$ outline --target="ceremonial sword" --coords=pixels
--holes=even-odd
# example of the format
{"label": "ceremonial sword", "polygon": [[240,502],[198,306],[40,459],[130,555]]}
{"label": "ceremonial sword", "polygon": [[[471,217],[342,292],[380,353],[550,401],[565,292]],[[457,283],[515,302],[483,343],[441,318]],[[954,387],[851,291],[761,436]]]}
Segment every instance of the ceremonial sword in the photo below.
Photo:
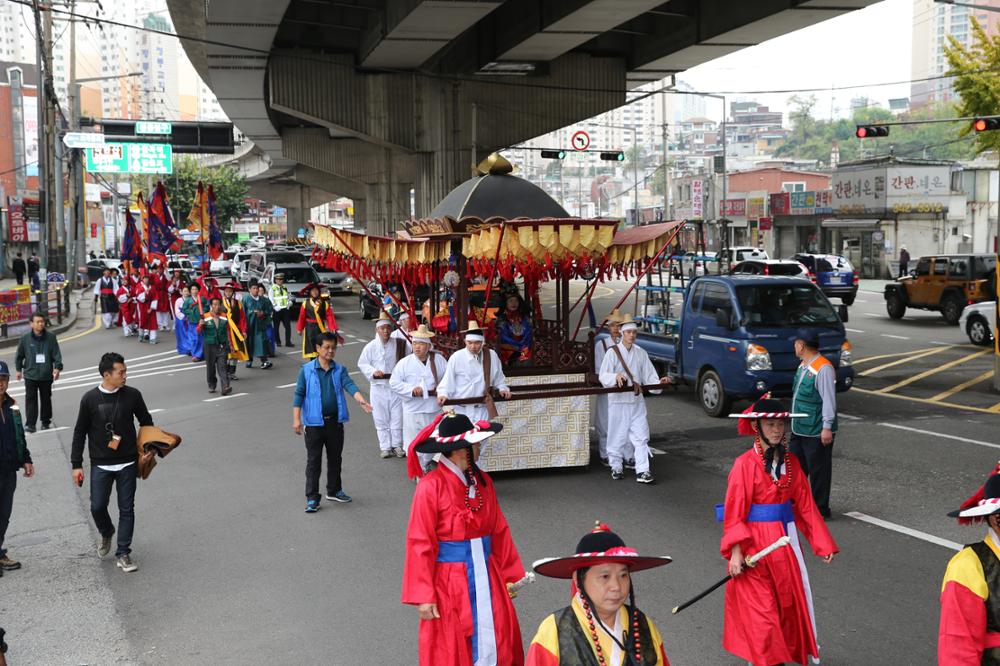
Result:
{"label": "ceremonial sword", "polygon": [[[754,567],[759,561],[777,549],[790,544],[791,540],[789,536],[785,535],[778,539],[773,543],[762,550],[746,558],[746,567]],[[700,600],[708,595],[731,579],[733,575],[729,573],[726,577],[715,583],[705,590],[686,602],[672,609],[672,614],[676,614]]]}

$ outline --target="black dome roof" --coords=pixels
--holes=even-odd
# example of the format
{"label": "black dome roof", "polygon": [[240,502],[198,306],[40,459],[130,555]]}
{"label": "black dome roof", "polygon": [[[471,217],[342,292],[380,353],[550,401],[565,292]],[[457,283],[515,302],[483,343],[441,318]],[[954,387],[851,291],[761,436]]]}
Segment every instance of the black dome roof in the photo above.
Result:
{"label": "black dome roof", "polygon": [[471,217],[487,220],[492,217],[515,218],[566,218],[571,217],[567,211],[537,185],[509,173],[510,164],[500,156],[490,156],[489,173],[465,181],[446,195],[430,214],[431,219],[447,217],[456,220]]}

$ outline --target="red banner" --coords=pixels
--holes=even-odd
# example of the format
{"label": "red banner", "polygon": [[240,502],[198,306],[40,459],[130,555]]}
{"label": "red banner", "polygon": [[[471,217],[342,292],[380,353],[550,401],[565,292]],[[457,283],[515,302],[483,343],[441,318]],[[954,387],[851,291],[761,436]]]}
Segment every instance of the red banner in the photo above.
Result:
{"label": "red banner", "polygon": [[763,217],[758,219],[758,227],[760,231],[768,231],[772,229],[773,225],[773,219],[769,217]]}
{"label": "red banner", "polygon": [[20,203],[14,203],[8,200],[9,242],[14,243],[24,243],[28,242],[28,230],[27,221],[24,215],[23,205]]}
{"label": "red banner", "polygon": [[770,193],[770,214],[773,216],[782,215],[782,216],[790,214],[790,195],[788,192]]}
{"label": "red banner", "polygon": [[722,215],[725,217],[742,217],[746,216],[746,199],[724,199],[722,202]]}

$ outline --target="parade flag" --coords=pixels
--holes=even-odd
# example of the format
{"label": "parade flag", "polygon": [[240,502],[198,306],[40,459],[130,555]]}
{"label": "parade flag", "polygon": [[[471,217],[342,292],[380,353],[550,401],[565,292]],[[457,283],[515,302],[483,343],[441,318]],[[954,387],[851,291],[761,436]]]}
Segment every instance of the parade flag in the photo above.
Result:
{"label": "parade flag", "polygon": [[148,206],[148,233],[147,242],[150,258],[158,258],[166,265],[166,253],[180,246],[181,240],[174,231],[176,227],[173,221],[167,202],[166,190],[162,183],[158,182]]}
{"label": "parade flag", "polygon": [[223,247],[221,235],[221,231],[218,225],[216,210],[214,190],[213,186],[209,185],[208,191],[205,197],[207,216],[209,221],[208,240],[208,252],[212,260],[217,259],[223,255]]}
{"label": "parade flag", "polygon": [[[210,232],[209,228],[211,221],[211,217],[208,199],[210,194],[205,191],[203,183],[199,180],[196,195],[190,212],[187,219],[190,223],[187,228],[190,231],[198,233],[198,237],[195,242],[200,243],[204,243]],[[211,185],[208,190],[211,192]]]}
{"label": "parade flag", "polygon": [[148,240],[149,236],[148,207],[142,191],[138,191],[136,197],[136,206],[140,214],[141,232],[141,238]]}
{"label": "parade flag", "polygon": [[142,266],[142,241],[140,237],[136,222],[130,210],[126,207],[126,222],[122,247],[121,259],[124,261],[130,262],[133,266]]}

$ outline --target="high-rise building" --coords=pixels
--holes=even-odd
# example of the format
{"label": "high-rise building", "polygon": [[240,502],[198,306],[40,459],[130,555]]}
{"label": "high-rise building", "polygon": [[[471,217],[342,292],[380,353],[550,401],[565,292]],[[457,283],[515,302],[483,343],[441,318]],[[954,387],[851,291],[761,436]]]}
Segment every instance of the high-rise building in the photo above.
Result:
{"label": "high-rise building", "polygon": [[[949,69],[944,49],[950,44],[949,37],[954,38],[960,45],[969,46],[974,42],[971,21],[973,17],[981,24],[989,35],[996,35],[1000,30],[1000,12],[967,6],[950,4],[931,0],[914,0],[912,22],[912,46],[911,77],[914,81],[911,85],[911,106],[915,107],[934,102],[944,102],[952,100],[955,96],[950,79],[943,78]],[[1000,0],[977,0],[976,5],[1000,8]]]}
{"label": "high-rise building", "polygon": [[141,104],[142,116],[148,119],[174,119],[180,117],[178,75],[178,44],[176,38],[149,31],[172,32],[172,27],[164,14],[148,14],[143,21],[143,26],[148,30],[141,33],[139,55],[142,86]]}

